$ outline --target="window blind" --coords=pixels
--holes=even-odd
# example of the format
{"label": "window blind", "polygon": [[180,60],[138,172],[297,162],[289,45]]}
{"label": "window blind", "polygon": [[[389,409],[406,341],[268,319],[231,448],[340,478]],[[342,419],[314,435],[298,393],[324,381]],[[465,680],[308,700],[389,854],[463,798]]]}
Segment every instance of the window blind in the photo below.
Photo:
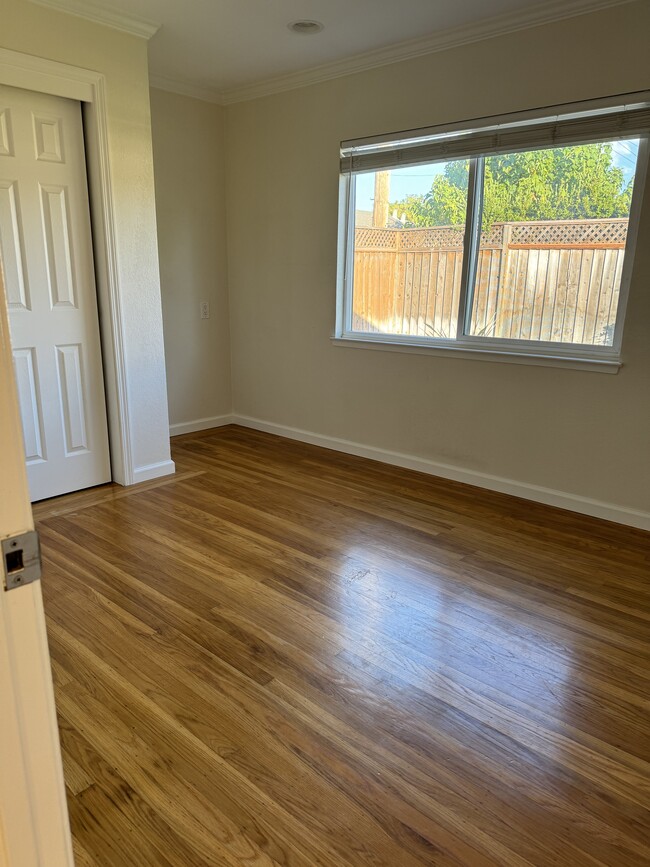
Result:
{"label": "window blind", "polygon": [[525,121],[518,123],[502,123],[477,129],[457,130],[437,134],[429,132],[424,136],[365,145],[361,143],[341,148],[341,173],[366,172],[424,164],[455,159],[478,157],[520,151],[547,149],[562,146],[641,137],[650,133],[650,103],[631,107],[621,107],[587,115],[556,116],[538,121]]}

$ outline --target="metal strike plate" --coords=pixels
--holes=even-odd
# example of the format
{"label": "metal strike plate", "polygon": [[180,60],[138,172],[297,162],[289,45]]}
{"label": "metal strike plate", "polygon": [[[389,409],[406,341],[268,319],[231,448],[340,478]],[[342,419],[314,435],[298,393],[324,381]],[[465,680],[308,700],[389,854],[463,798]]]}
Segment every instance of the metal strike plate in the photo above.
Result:
{"label": "metal strike plate", "polygon": [[39,537],[35,530],[27,533],[3,539],[1,543],[2,553],[2,566],[4,577],[4,589],[8,591],[40,579],[41,575],[41,561]]}

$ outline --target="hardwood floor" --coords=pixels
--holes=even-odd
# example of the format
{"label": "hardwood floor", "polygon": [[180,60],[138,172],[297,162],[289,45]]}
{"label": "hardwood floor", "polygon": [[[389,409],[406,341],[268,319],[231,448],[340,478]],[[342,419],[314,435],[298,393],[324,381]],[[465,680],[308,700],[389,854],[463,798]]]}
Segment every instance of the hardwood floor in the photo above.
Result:
{"label": "hardwood floor", "polygon": [[231,427],[174,440],[178,475],[130,489],[108,486],[36,505],[44,552],[44,591],[77,867],[246,865],[414,867],[418,865],[650,865],[650,534],[244,429]]}

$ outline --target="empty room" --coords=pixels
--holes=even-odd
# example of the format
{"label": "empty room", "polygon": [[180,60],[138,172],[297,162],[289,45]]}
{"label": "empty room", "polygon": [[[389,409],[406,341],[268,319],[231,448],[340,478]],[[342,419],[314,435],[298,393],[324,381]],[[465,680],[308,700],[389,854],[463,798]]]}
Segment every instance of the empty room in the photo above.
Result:
{"label": "empty room", "polygon": [[0,0],[0,867],[639,867],[650,864],[650,143],[650,1],[633,0]]}

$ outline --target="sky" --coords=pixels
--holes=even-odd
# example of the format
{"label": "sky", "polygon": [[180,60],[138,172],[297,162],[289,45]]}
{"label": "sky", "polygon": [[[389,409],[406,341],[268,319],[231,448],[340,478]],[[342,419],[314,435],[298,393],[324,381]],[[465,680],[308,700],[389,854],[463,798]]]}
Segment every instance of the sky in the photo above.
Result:
{"label": "sky", "polygon": [[[432,165],[416,166],[393,170],[391,176],[390,201],[400,201],[410,194],[422,195],[430,190],[435,176],[444,172],[445,163],[437,163]],[[616,166],[623,169],[626,185],[635,170],[639,144],[639,140],[627,140],[613,143],[613,161]],[[373,205],[375,173],[365,173],[357,176],[356,191],[356,209],[361,210],[372,210]]]}
{"label": "sky", "polygon": [[623,169],[625,176],[625,182],[627,183],[631,177],[634,171],[638,154],[639,140],[627,140],[625,141],[613,142],[613,157],[615,165]]}
{"label": "sky", "polygon": [[[393,170],[391,174],[391,180],[390,197],[391,201],[401,201],[406,195],[413,194],[423,195],[430,190],[435,176],[444,172],[445,163],[439,163],[432,165],[416,166]],[[356,193],[356,208],[360,210],[373,210],[375,173],[365,173],[357,176]]]}

